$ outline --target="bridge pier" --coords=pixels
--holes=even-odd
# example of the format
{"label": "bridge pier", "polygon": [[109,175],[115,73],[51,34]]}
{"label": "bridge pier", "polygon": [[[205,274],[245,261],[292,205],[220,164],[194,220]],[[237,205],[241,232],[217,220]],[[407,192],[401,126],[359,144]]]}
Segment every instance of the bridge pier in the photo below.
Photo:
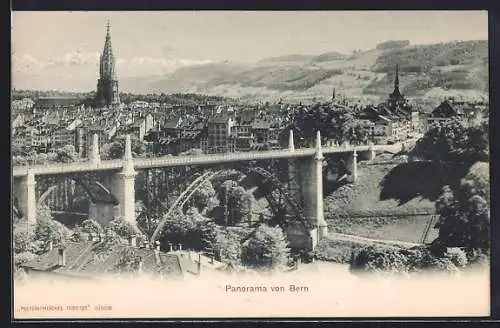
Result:
{"label": "bridge pier", "polygon": [[91,158],[91,162],[96,165],[100,163],[101,159],[100,160],[99,147],[99,138],[97,134],[94,134],[93,136],[92,149]]}
{"label": "bridge pier", "polygon": [[24,218],[28,221],[29,224],[35,224],[36,222],[37,209],[36,196],[36,182],[34,174],[32,172],[28,171],[27,175],[20,178],[14,189],[17,191],[16,195],[18,199],[18,203],[19,209],[22,213]]}
{"label": "bridge pier", "polygon": [[303,206],[304,214],[312,224],[312,229],[308,232],[311,241],[310,248],[314,250],[319,240],[328,235],[328,228],[324,217],[323,194],[323,162],[324,158],[321,147],[321,142],[320,133],[318,132],[316,140],[316,152],[314,158],[302,159],[290,162],[289,169],[291,187],[293,194],[301,198],[296,201]]}
{"label": "bridge pier", "polygon": [[368,155],[369,159],[369,161],[373,161],[374,160],[376,155],[375,153],[374,146],[373,142],[370,142],[369,147]]}
{"label": "bridge pier", "polygon": [[129,135],[127,135],[126,140],[123,169],[113,177],[111,184],[111,192],[117,199],[119,203],[119,216],[123,219],[135,225],[136,221],[135,212],[135,179],[136,173],[134,168],[131,147],[131,140]]}
{"label": "bridge pier", "polygon": [[354,149],[353,153],[349,156],[348,163],[348,169],[350,170],[351,174],[351,182],[356,182],[358,177],[357,166],[357,159],[358,155],[356,149]]}
{"label": "bridge pier", "polygon": [[294,141],[293,130],[290,130],[289,135],[289,143],[288,145],[289,151],[293,151],[295,150],[294,145]]}

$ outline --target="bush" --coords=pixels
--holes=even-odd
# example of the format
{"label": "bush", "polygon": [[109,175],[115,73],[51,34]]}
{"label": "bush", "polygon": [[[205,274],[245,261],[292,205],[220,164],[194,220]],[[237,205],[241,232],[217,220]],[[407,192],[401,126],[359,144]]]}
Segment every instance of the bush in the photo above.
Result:
{"label": "bush", "polygon": [[437,258],[432,261],[429,265],[428,269],[435,272],[446,273],[451,274],[455,274],[459,272],[459,270],[453,263],[449,258]]}
{"label": "bush", "polygon": [[436,257],[429,247],[415,247],[411,249],[385,248],[378,248],[374,246],[362,248],[353,259],[350,269],[354,272],[370,272],[404,274],[410,273],[411,274],[421,272],[425,270],[438,271],[453,273],[459,271],[453,261],[461,266],[463,266],[465,253],[451,252],[449,256],[453,258],[454,261],[447,257]]}
{"label": "bush", "polygon": [[87,233],[90,234],[99,235],[103,234],[104,231],[100,224],[96,221],[92,219],[85,219],[78,228],[81,232]]}
{"label": "bush", "polygon": [[489,266],[490,262],[490,260],[489,253],[481,249],[468,249],[466,252],[468,263],[471,266],[480,267],[484,267]]}
{"label": "bush", "polygon": [[109,228],[118,234],[119,236],[127,239],[138,234],[138,229],[132,224],[131,223],[120,218],[119,218],[112,220],[109,224]]}
{"label": "bush", "polygon": [[81,229],[75,229],[75,230],[71,235],[69,239],[73,242],[79,242],[84,241],[84,239],[81,231],[79,230]]}
{"label": "bush", "polygon": [[116,231],[109,227],[105,229],[105,244],[109,245],[110,246],[122,243],[122,241],[121,237]]}
{"label": "bush", "polygon": [[366,244],[347,241],[339,240],[321,239],[313,252],[314,258],[318,260],[343,264],[350,264],[353,258],[353,256],[363,248],[367,246]]}
{"label": "bush", "polygon": [[28,252],[30,252],[39,255],[45,253],[48,249],[48,243],[45,241],[39,240],[35,240],[29,245]]}
{"label": "bush", "polygon": [[468,261],[466,253],[462,250],[458,248],[449,248],[446,253],[445,255],[455,266],[460,267],[465,267],[468,263]]}
{"label": "bush", "polygon": [[70,235],[70,230],[61,223],[57,221],[43,218],[38,220],[35,230],[35,239],[42,242],[47,243],[52,241],[54,245],[61,245],[65,243],[65,241],[69,239]]}
{"label": "bush", "polygon": [[34,239],[34,233],[29,230],[31,229],[16,228],[18,229],[14,229],[13,236],[13,249],[14,253],[20,253],[28,251],[29,248]]}
{"label": "bush", "polygon": [[374,246],[369,246],[360,250],[358,254],[354,258],[351,266],[354,271],[361,270],[369,272],[379,272],[402,273],[408,272],[408,259],[397,249],[378,249]]}
{"label": "bush", "polygon": [[25,252],[17,253],[15,253],[13,258],[14,260],[14,264],[16,268],[23,264],[36,258],[37,256],[36,254],[26,251]]}
{"label": "bush", "polygon": [[400,250],[408,259],[407,263],[409,272],[422,272],[425,268],[429,267],[430,263],[436,259],[430,247],[424,247],[416,247],[406,250],[407,249]]}

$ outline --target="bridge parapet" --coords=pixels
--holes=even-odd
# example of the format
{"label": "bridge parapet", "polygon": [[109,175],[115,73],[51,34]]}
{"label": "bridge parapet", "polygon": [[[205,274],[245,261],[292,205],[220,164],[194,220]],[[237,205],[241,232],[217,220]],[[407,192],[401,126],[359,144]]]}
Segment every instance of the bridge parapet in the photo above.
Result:
{"label": "bridge parapet", "polygon": [[[23,166],[17,166],[13,167],[13,177],[27,176],[29,169],[36,175],[46,175],[96,171],[119,170],[123,168],[125,162],[132,163],[135,169],[153,168],[177,166],[192,165],[200,165],[218,163],[226,163],[242,161],[247,161],[267,159],[281,159],[314,156],[317,152],[317,148],[306,148],[292,149],[288,149],[253,152],[225,153],[226,154],[208,154],[193,156],[167,157],[153,158],[138,158],[132,159],[128,157],[127,161],[121,160],[104,160],[97,163],[88,162],[80,162],[59,164]],[[357,153],[371,151],[378,152],[385,151],[396,153],[401,150],[401,144],[395,144],[393,145],[372,145],[350,146],[322,146],[321,149],[322,154],[347,153],[357,151]]]}

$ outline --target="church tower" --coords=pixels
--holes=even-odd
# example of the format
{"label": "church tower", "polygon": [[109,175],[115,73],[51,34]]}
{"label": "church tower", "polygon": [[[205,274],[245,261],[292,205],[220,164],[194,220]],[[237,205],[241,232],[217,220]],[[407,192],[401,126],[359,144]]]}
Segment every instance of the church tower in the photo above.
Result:
{"label": "church tower", "polygon": [[110,25],[108,20],[107,25],[107,30],[103,52],[100,57],[100,75],[98,81],[96,99],[97,104],[101,106],[108,106],[117,105],[120,103],[118,87],[118,82],[115,69],[115,58],[112,49],[110,31]]}
{"label": "church tower", "polygon": [[399,89],[399,72],[398,65],[396,65],[395,72],[394,88],[393,92],[389,95],[388,103],[390,108],[394,108],[398,104],[401,102],[404,102],[404,97],[401,93]]}

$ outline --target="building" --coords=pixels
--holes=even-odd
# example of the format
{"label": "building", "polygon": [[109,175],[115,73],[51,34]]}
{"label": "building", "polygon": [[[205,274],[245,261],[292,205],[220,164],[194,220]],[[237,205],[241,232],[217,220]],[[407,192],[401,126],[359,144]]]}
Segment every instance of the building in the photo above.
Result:
{"label": "building", "polygon": [[269,121],[262,119],[255,119],[252,125],[252,132],[254,136],[254,141],[257,143],[266,143],[269,141],[270,135],[270,131],[271,125]]}
{"label": "building", "polygon": [[485,113],[487,115],[488,107],[482,104],[478,104],[461,102],[455,101],[452,99],[445,99],[426,117],[425,121],[427,130],[431,125],[438,123],[444,122],[457,117],[464,120],[467,120],[468,123],[472,125],[478,123]]}
{"label": "building", "polygon": [[396,142],[407,139],[408,136],[411,130],[411,121],[402,114],[399,115],[384,107],[376,108],[378,107],[367,107],[361,112],[357,114],[356,118],[360,126],[364,131],[368,137],[369,140],[377,144],[384,144]]}
{"label": "building", "polygon": [[135,135],[139,140],[143,140],[144,138],[150,130],[154,127],[154,123],[152,114],[149,113],[142,117],[138,117],[134,118],[134,122],[128,127],[128,132],[131,134]]}
{"label": "building", "polygon": [[42,112],[52,112],[55,110],[71,110],[79,108],[81,106],[82,100],[77,98],[67,97],[40,97],[34,104],[32,108],[33,113]]}
{"label": "building", "polygon": [[83,157],[87,157],[91,154],[93,145],[93,135],[96,134],[98,135],[98,139],[99,151],[100,152],[104,145],[110,142],[116,131],[112,131],[108,126],[101,124],[96,124],[92,125],[88,125],[84,128],[79,130],[79,134],[76,135],[77,141],[78,146],[82,141],[86,144],[83,153]]}
{"label": "building", "polygon": [[167,253],[160,251],[158,247],[154,249],[137,244],[135,238],[131,238],[128,244],[106,244],[106,236],[89,236],[87,240],[66,242],[64,246],[52,247],[51,242],[47,247],[47,251],[35,259],[22,264],[21,268],[28,278],[59,278],[74,280],[90,280],[100,279],[121,274],[141,275],[146,274],[162,277],[166,279],[181,279],[190,275],[200,275],[202,260],[191,252],[181,251],[172,251]]}
{"label": "building", "polygon": [[399,86],[399,72],[398,65],[396,65],[395,74],[394,84],[394,88],[393,92],[389,95],[387,102],[388,107],[393,110],[397,107],[401,107],[406,101],[405,97],[404,97],[400,91]]}
{"label": "building", "polygon": [[233,138],[231,134],[232,129],[235,124],[235,122],[233,118],[229,116],[225,115],[211,117],[208,121],[208,143],[207,147],[209,153],[217,153],[230,152],[234,151],[234,145]]}
{"label": "building", "polygon": [[201,149],[204,153],[207,151],[206,146],[206,136],[203,130],[189,130],[185,129],[187,130],[182,131],[178,140],[179,146],[179,153],[187,151],[193,149]]}
{"label": "building", "polygon": [[119,105],[120,103],[117,77],[115,67],[115,58],[113,54],[111,41],[109,20],[108,23],[107,30],[103,52],[100,57],[100,75],[98,80],[96,98],[96,104],[100,106],[105,106],[107,107]]}
{"label": "building", "polygon": [[73,129],[61,127],[54,130],[51,137],[51,147],[54,149],[58,149],[68,145],[74,146],[76,151],[76,134],[75,129]]}
{"label": "building", "polygon": [[16,130],[16,129],[24,126],[26,119],[26,115],[22,113],[19,113],[13,117],[12,124],[12,131],[14,135]]}

